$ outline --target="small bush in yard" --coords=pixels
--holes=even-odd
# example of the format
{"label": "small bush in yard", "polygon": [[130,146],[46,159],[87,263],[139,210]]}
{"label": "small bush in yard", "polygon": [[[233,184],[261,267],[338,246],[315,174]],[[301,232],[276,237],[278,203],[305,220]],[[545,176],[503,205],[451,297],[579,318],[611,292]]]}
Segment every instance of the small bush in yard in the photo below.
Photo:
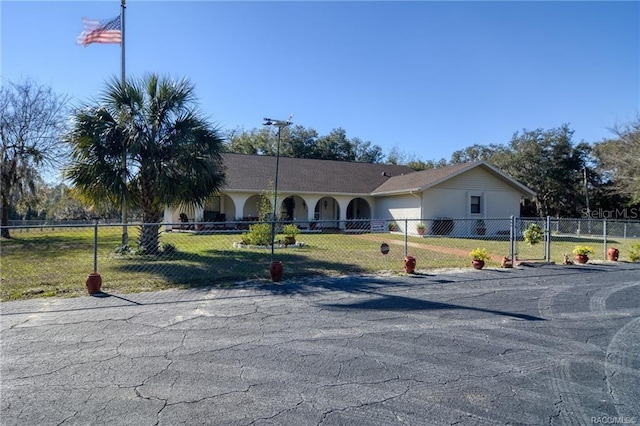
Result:
{"label": "small bush in yard", "polygon": [[265,246],[271,244],[271,225],[267,223],[262,223],[258,224],[250,225],[248,232],[242,234],[241,240],[243,244],[248,245],[254,245]]}
{"label": "small bush in yard", "polygon": [[542,230],[540,226],[532,222],[523,233],[524,240],[527,244],[532,245],[539,243],[542,239],[543,235]]}
{"label": "small bush in yard", "polygon": [[288,225],[284,225],[282,232],[285,236],[296,238],[294,237],[300,233],[299,229],[296,225],[292,224],[286,224]]}
{"label": "small bush in yard", "polygon": [[636,244],[632,244],[630,249],[629,250],[629,257],[632,262],[640,261],[640,243],[634,243]]}

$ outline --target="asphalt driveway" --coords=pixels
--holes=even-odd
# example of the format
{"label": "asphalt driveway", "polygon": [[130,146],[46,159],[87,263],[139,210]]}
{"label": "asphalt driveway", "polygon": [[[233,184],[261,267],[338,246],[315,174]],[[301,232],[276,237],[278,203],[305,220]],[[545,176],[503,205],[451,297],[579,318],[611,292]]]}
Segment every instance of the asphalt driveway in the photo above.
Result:
{"label": "asphalt driveway", "polygon": [[581,424],[637,424],[640,420],[640,264],[616,264],[454,271],[406,276],[369,276],[326,278],[283,283],[246,283],[234,289],[201,289],[66,299],[45,299],[1,303],[1,424],[6,425],[197,425],[322,425]]}

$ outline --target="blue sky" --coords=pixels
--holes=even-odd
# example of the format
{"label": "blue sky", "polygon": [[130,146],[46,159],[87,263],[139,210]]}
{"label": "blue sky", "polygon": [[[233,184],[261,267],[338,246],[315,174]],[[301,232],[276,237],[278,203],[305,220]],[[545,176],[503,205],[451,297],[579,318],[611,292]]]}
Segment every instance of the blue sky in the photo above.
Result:
{"label": "blue sky", "polygon": [[[126,67],[128,77],[154,72],[195,82],[201,110],[223,130],[261,127],[263,117],[285,119],[293,112],[293,122],[327,135],[334,128],[343,127],[348,135],[382,146],[385,155],[394,147],[421,160],[449,158],[453,152],[474,144],[507,143],[515,131],[557,127],[567,122],[575,131],[574,141],[596,142],[610,136],[609,127],[632,120],[640,110],[640,2],[622,2],[428,2],[290,2],[144,1],[128,0],[126,14]],[[1,71],[3,81],[31,77],[71,97],[76,105],[98,95],[108,78],[120,75],[120,45],[91,45],[83,48],[74,44],[82,29],[81,17],[106,19],[120,14],[120,1],[68,2],[1,1]]]}

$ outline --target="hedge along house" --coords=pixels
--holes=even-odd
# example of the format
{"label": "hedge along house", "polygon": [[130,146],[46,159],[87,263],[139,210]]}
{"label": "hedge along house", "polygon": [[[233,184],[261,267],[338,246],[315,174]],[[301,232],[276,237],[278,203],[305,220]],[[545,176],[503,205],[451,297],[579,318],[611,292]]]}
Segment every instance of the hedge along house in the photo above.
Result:
{"label": "hedge along house", "polygon": [[[279,206],[277,210],[280,220],[294,220],[302,228],[330,228],[345,229],[350,219],[383,219],[387,220],[449,218],[471,218],[519,216],[521,199],[534,196],[532,191],[492,166],[484,162],[467,163],[417,172],[406,166],[280,157],[277,194]],[[169,207],[165,209],[165,224],[179,223],[182,217],[194,222],[222,222],[258,220],[260,200],[263,194],[272,204],[277,157],[227,153],[224,157],[226,182],[220,193],[213,196],[202,206],[195,208]]]}

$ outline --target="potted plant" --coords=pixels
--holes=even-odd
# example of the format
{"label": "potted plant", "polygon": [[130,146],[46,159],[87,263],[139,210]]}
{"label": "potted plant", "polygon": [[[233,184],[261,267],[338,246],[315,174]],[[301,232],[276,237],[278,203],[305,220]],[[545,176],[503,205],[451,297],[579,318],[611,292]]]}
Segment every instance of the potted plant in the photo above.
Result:
{"label": "potted plant", "polygon": [[421,222],[417,224],[417,231],[419,235],[424,235],[425,229],[426,229],[426,225],[423,223]]}
{"label": "potted plant", "polygon": [[583,264],[587,263],[589,259],[587,255],[594,253],[594,251],[592,247],[583,245],[576,245],[573,250],[573,254],[575,255],[575,259],[577,263]]}
{"label": "potted plant", "polygon": [[476,229],[477,235],[485,235],[486,231],[486,227],[485,222],[483,219],[478,219],[476,222]]}
{"label": "potted plant", "polygon": [[615,247],[609,247],[607,251],[607,259],[610,261],[618,261],[619,253],[619,249]]}
{"label": "potted plant", "polygon": [[469,253],[472,259],[472,266],[476,269],[482,269],[485,265],[485,261],[489,259],[489,255],[486,249],[482,248],[476,248]]}
{"label": "potted plant", "polygon": [[397,226],[395,222],[396,221],[390,221],[388,225],[388,228],[390,232],[393,232],[397,230]]}
{"label": "potted plant", "polygon": [[296,244],[296,235],[300,232],[298,227],[296,225],[292,224],[286,224],[283,228],[282,232],[284,235],[284,241],[285,245],[291,245]]}

